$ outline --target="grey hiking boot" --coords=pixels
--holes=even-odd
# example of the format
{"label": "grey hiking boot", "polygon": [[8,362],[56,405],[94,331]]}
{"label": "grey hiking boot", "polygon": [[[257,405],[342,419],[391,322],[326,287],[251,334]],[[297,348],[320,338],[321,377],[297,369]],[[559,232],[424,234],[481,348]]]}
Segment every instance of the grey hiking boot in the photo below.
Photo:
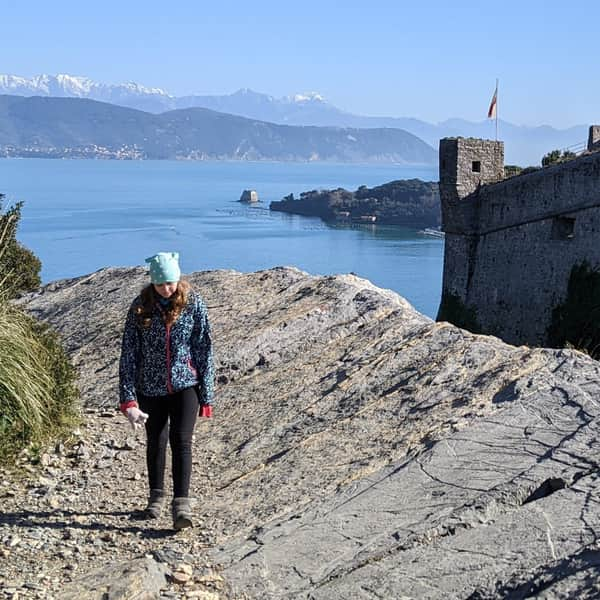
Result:
{"label": "grey hiking boot", "polygon": [[190,503],[190,499],[187,497],[175,497],[172,502],[173,524],[174,529],[177,530],[193,526],[192,519],[192,513]]}
{"label": "grey hiking boot", "polygon": [[149,519],[155,519],[159,518],[165,505],[166,496],[164,490],[160,489],[151,489],[150,492],[147,506],[144,511],[145,516]]}

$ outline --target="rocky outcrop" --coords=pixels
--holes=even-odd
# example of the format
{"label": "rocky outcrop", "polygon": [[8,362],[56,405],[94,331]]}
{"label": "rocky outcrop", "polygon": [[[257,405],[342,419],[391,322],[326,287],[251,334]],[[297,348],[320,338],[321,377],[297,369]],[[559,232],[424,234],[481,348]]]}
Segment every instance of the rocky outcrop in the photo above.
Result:
{"label": "rocky outcrop", "polygon": [[[51,455],[19,485],[11,473],[3,473],[3,512],[0,533],[4,554],[0,576],[14,587],[46,580],[51,589],[87,575],[104,562],[149,557],[167,563],[168,587],[160,593],[259,598],[523,598],[543,590],[546,598],[589,595],[598,582],[600,514],[597,502],[600,365],[578,352],[509,346],[492,337],[475,335],[418,314],[403,298],[351,275],[314,277],[289,267],[248,274],[225,271],[197,273],[189,277],[207,300],[216,346],[218,384],[216,417],[197,424],[193,485],[200,528],[172,534],[169,521],[137,522],[132,510],[144,503],[143,440],[133,438],[115,407],[120,333],[128,304],[147,279],[143,269],[107,269],[86,277],[52,284],[24,300],[29,311],[52,322],[60,331],[79,371],[87,419],[78,439],[60,455]],[[179,584],[173,576],[183,564],[190,578]],[[17,572],[12,564],[28,565]]]}
{"label": "rocky outcrop", "polygon": [[413,179],[394,181],[371,188],[363,185],[353,192],[340,188],[332,190],[314,190],[301,193],[299,198],[295,198],[293,194],[286,195],[282,200],[269,203],[271,210],[306,216],[317,216],[327,222],[372,222],[416,228],[438,227],[441,223],[439,189],[437,183]]}
{"label": "rocky outcrop", "polygon": [[258,193],[254,190],[243,190],[243,191],[238,202],[251,204],[252,203],[256,203],[259,201],[258,197]]}

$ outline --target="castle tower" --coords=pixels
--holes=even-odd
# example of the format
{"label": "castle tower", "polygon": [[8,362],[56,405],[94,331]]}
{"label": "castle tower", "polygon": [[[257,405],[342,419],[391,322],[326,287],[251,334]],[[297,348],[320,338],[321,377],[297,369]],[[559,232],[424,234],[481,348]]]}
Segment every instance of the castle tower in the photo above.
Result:
{"label": "castle tower", "polygon": [[480,185],[501,181],[504,177],[504,142],[469,138],[458,138],[441,138],[439,146],[439,177],[440,195],[442,206],[442,229],[447,232],[468,232],[476,230],[477,223],[472,220],[477,217],[473,213],[474,206],[464,206],[462,200],[477,190]]}
{"label": "castle tower", "polygon": [[477,327],[464,316],[469,312],[469,287],[475,264],[477,253],[479,221],[479,201],[477,191],[481,185],[497,182],[504,178],[504,142],[469,138],[441,138],[439,148],[439,184],[442,215],[442,228],[445,233],[444,265],[442,295],[442,300],[438,314],[438,320],[448,320],[457,325],[472,329]]}
{"label": "castle tower", "polygon": [[587,150],[591,152],[600,150],[600,125],[593,125],[589,127],[588,143],[587,146]]}

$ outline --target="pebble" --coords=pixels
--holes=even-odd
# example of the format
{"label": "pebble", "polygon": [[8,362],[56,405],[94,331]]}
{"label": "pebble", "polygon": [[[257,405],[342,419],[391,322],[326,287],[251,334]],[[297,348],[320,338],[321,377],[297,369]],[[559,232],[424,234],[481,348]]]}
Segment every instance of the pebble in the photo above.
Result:
{"label": "pebble", "polygon": [[56,509],[60,507],[61,505],[61,501],[59,497],[54,495],[51,495],[46,498],[47,503],[50,508]]}
{"label": "pebble", "polygon": [[90,518],[86,515],[76,515],[72,518],[75,523],[84,525],[89,523],[90,522]]}
{"label": "pebble", "polygon": [[185,563],[179,564],[181,565],[176,566],[175,570],[184,573],[188,575],[192,575],[193,571],[193,569],[191,565]]}
{"label": "pebble", "polygon": [[173,582],[179,584],[183,584],[187,582],[191,579],[191,575],[181,571],[176,571],[174,572],[173,572],[171,577],[172,577]]}
{"label": "pebble", "polygon": [[46,467],[50,465],[52,463],[52,459],[51,455],[47,453],[43,453],[40,457],[40,463],[41,465]]}

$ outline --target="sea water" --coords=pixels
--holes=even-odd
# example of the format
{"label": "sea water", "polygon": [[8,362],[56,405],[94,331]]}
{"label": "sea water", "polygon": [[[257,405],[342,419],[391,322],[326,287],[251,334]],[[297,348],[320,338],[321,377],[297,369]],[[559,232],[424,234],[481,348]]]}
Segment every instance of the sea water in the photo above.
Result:
{"label": "sea water", "polygon": [[[381,287],[392,289],[410,301],[421,312],[434,318],[439,307],[443,258],[443,240],[421,236],[413,229],[381,225],[331,225],[314,218],[269,211],[269,203],[290,193],[342,187],[353,191],[361,185],[373,186],[399,179],[419,178],[426,181],[437,181],[437,169],[395,165],[358,165],[350,164],[219,161],[194,162],[22,159],[1,159],[0,164],[0,193],[6,194],[5,206],[21,200],[24,204],[18,239],[41,258],[43,282],[86,274],[106,266],[142,265],[145,258],[159,251],[179,250],[183,272],[224,268],[247,272],[283,265],[293,265],[312,274],[355,273]],[[249,206],[238,202],[244,188],[257,190],[261,203]]]}

